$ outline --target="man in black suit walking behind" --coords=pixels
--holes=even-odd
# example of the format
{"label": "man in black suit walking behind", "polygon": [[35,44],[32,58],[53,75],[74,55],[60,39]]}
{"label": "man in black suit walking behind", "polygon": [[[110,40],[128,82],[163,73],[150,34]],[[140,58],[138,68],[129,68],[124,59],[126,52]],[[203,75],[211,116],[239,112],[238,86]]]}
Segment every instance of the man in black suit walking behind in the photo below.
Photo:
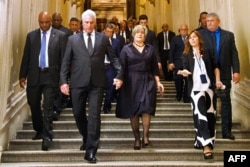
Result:
{"label": "man in black suit walking behind", "polygon": [[[43,138],[42,146],[42,150],[48,150],[51,144],[53,136],[52,133],[53,107],[53,103],[55,99],[57,92],[59,88],[59,83],[61,62],[64,52],[67,40],[66,34],[51,27],[51,17],[49,13],[44,11],[39,14],[38,20],[40,28],[28,33],[24,50],[21,66],[20,68],[19,81],[21,87],[25,88],[27,78],[27,98],[31,111],[33,127],[37,134],[31,139],[35,140]],[[41,101],[43,95],[43,99],[42,110],[41,107]],[[41,113],[43,108],[43,114]]]}
{"label": "man in black suit walking behind", "polygon": [[[105,64],[104,66],[105,53],[109,58],[111,63],[117,71],[117,77],[113,80],[117,90],[122,84],[122,69],[117,57],[114,52],[107,36],[101,33],[95,31],[96,23],[96,15],[94,11],[90,10],[86,10],[82,15],[82,21],[83,31],[75,35],[69,37],[67,46],[62,64],[62,67],[60,75],[61,89],[62,93],[69,95],[69,86],[67,82],[67,77],[69,72],[69,68],[71,65],[71,79],[70,79],[73,108],[73,112],[76,122],[79,131],[83,137],[83,145],[79,148],[82,150],[86,149],[86,151],[84,159],[91,163],[96,163],[96,158],[95,156],[97,151],[100,138],[100,116],[105,84]],[[89,110],[87,119],[86,112],[86,105],[87,101]]]}
{"label": "man in black suit walking behind", "polygon": [[169,56],[170,44],[172,39],[175,35],[175,33],[169,30],[169,27],[167,23],[164,23],[162,26],[162,32],[158,33],[157,38],[158,42],[159,50],[161,61],[162,68],[164,76],[164,79],[168,81],[172,81],[173,79],[173,71],[168,69],[169,60]]}
{"label": "man in black suit walking behind", "polygon": [[222,131],[222,137],[226,139],[234,140],[235,138],[231,131],[232,127],[232,107],[230,95],[231,87],[231,81],[233,80],[234,84],[239,83],[240,79],[240,65],[239,61],[237,48],[236,48],[234,35],[233,33],[220,28],[220,21],[219,16],[215,13],[210,13],[206,15],[207,25],[207,29],[202,29],[204,30],[199,31],[202,37],[209,52],[210,56],[215,56],[217,60],[218,66],[219,64],[221,82],[226,86],[224,91],[225,95],[220,97],[221,101],[221,109]]}

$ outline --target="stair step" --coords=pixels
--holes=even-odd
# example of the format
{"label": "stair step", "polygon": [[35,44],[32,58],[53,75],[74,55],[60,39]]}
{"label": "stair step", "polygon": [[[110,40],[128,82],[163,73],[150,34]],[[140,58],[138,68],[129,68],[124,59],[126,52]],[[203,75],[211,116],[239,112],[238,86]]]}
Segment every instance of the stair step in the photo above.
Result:
{"label": "stair step", "polygon": [[206,161],[132,161],[126,160],[128,161],[98,161],[97,164],[91,164],[84,162],[86,161],[75,162],[77,161],[71,162],[28,162],[8,163],[4,163],[0,164],[6,167],[91,167],[140,167],[168,167],[222,167],[224,166],[222,161],[214,161],[213,163],[209,163]]}
{"label": "stair step", "polygon": [[[150,138],[151,143],[154,149],[168,148],[169,149],[180,149],[178,148],[187,149],[192,149],[193,147],[193,143],[194,139],[192,138],[184,138],[186,139],[178,138]],[[99,148],[102,149],[129,149],[133,147],[134,142],[134,138],[101,138]],[[10,145],[9,150],[15,151],[30,150],[40,150],[41,148],[41,144],[42,140],[20,139],[15,139],[10,142]],[[216,149],[223,149],[227,150],[236,149],[241,149],[250,148],[250,140],[246,139],[226,140],[228,139],[216,139],[215,148]],[[82,144],[82,139],[80,138],[76,138],[72,139],[53,139],[53,143],[51,148],[52,150],[59,149],[79,149]]]}
{"label": "stair step", "polygon": [[[132,161],[199,161],[203,162],[204,160],[202,150],[186,149],[158,149],[152,148],[137,150],[133,150],[133,148],[129,148],[125,149],[98,149],[97,158],[99,162],[106,161],[125,161],[123,160]],[[26,151],[28,150],[20,151],[5,151],[2,155],[2,162],[6,163],[7,162],[65,162],[80,161],[84,162],[83,157],[85,151],[81,151],[77,149],[56,149],[58,150],[41,151],[35,150],[37,151]],[[223,156],[224,150],[219,149],[215,149],[213,152],[215,161],[223,161]]]}
{"label": "stair step", "polygon": [[[159,138],[192,138],[194,135],[194,130],[192,129],[166,129],[160,128],[162,129],[151,129],[150,132],[150,137]],[[104,138],[129,138],[133,135],[131,129],[101,129],[101,137]],[[79,130],[73,129],[71,130],[54,130],[53,133],[55,139],[68,138],[70,139],[75,138],[81,138],[81,136],[78,131]],[[31,139],[35,132],[32,130],[18,130],[16,138],[19,139]],[[234,134],[237,139],[250,138],[250,131],[236,130],[232,130],[233,135]],[[216,133],[217,138],[222,138],[221,134],[221,130],[217,130],[217,135]]]}
{"label": "stair step", "polygon": [[[163,120],[161,121],[152,119],[150,127],[152,129],[168,128],[171,129],[192,129],[194,128],[194,124],[193,121],[167,121]],[[131,127],[130,122],[129,120],[121,120],[113,121],[108,120],[104,121],[101,121],[101,125],[102,129],[127,129]],[[53,124],[53,130],[65,129],[66,130],[73,129],[77,129],[75,121],[54,121]],[[32,130],[33,128],[32,122],[28,121],[30,122],[25,122],[23,125],[23,130]],[[238,129],[240,128],[240,124],[238,123],[233,123],[233,129]],[[217,129],[221,128],[221,121],[217,121],[216,123],[216,127]]]}

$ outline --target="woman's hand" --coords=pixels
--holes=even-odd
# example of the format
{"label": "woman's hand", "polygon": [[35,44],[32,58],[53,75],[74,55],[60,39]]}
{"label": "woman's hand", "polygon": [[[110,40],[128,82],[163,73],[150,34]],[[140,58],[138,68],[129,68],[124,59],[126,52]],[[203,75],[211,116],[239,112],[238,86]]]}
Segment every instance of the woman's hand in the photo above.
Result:
{"label": "woman's hand", "polygon": [[164,86],[160,83],[162,82],[157,82],[157,89],[160,93],[160,95],[162,95],[164,91]]}
{"label": "woman's hand", "polygon": [[182,75],[185,77],[186,77],[191,74],[191,72],[185,69],[183,70],[178,70],[177,74]]}

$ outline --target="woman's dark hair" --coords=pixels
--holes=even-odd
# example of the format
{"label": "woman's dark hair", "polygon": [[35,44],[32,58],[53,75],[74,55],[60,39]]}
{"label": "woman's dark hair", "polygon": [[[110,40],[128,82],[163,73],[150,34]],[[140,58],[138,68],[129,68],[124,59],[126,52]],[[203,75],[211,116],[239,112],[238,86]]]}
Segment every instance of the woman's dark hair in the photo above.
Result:
{"label": "woman's dark hair", "polygon": [[189,42],[189,39],[191,35],[192,34],[194,33],[198,38],[199,39],[199,43],[200,53],[203,54],[204,52],[205,47],[204,42],[199,32],[195,30],[192,31],[188,34],[187,39],[185,43],[185,47],[183,53],[183,54],[187,54],[191,52],[192,51],[192,47]]}

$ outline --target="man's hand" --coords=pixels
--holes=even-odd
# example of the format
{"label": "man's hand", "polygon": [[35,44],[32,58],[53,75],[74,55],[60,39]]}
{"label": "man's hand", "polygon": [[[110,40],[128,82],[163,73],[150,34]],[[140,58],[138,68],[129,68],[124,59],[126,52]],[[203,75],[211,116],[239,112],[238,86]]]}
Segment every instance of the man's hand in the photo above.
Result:
{"label": "man's hand", "polygon": [[114,80],[113,85],[115,85],[115,89],[118,90],[120,87],[121,89],[121,87],[123,83],[123,81],[115,78],[114,78],[113,82]]}
{"label": "man's hand", "polygon": [[169,71],[170,70],[173,70],[175,67],[173,63],[170,63],[168,66]]}
{"label": "man's hand", "polygon": [[64,84],[60,86],[60,89],[63,94],[68,95],[69,95],[69,85],[68,84]]}
{"label": "man's hand", "polygon": [[233,82],[236,84],[240,82],[240,74],[238,73],[233,73]]}
{"label": "man's hand", "polygon": [[25,88],[26,84],[26,78],[20,78],[19,80],[19,84],[21,88]]}

